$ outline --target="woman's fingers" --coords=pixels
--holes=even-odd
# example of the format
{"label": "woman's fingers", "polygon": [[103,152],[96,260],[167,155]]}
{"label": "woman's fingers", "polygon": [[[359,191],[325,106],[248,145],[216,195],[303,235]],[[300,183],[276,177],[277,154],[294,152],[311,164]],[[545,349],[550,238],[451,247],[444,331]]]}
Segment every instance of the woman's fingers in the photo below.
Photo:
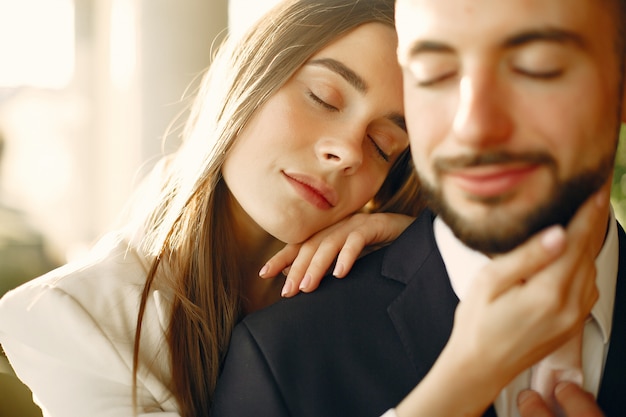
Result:
{"label": "woman's fingers", "polygon": [[[563,415],[567,417],[603,417],[604,415],[598,406],[593,396],[574,383],[567,382],[558,384],[555,390],[555,395],[564,413]],[[522,417],[555,417],[558,415],[551,411],[547,404],[537,392],[530,390],[525,390],[519,394],[517,401],[519,412]]]}
{"label": "woman's fingers", "polygon": [[[379,245],[389,243],[402,233],[415,218],[404,215],[389,213],[376,213],[372,214],[358,213],[317,234],[303,245],[301,252],[306,249],[306,253],[302,258],[298,257],[292,266],[289,275],[293,275],[294,282],[296,281],[304,266],[308,265],[299,286],[300,291],[311,292],[317,288],[321,280],[328,272],[336,258],[335,265],[332,272],[335,277],[342,278],[346,276],[356,260],[369,247],[373,249],[375,245]],[[295,262],[301,262],[301,268],[294,272]],[[292,278],[288,275],[288,280]]]}
{"label": "woman's fingers", "polygon": [[335,239],[329,237],[319,242],[307,242],[301,247],[300,252],[294,261],[287,276],[287,284],[294,290],[290,293],[283,291],[283,296],[291,296],[299,291],[309,292],[315,290],[318,286],[321,280],[326,274],[334,261],[341,247],[341,242]]}
{"label": "woman's fingers", "polygon": [[567,417],[603,417],[604,415],[597,404],[592,394],[583,390],[581,387],[573,383],[558,383],[555,389],[555,396],[562,409],[563,409]]}
{"label": "woman's fingers", "polygon": [[286,246],[270,258],[262,268],[259,273],[260,278],[274,278],[282,271],[290,266],[296,258],[300,250],[301,244],[287,244]]}
{"label": "woman's fingers", "polygon": [[465,354],[472,358],[489,357],[491,361],[485,361],[486,370],[507,380],[528,367],[559,346],[582,326],[598,296],[595,280],[595,258],[604,235],[597,240],[599,228],[606,228],[605,196],[601,193],[590,198],[579,210],[566,229],[559,226],[553,226],[532,237],[513,251],[493,259],[478,275],[460,304],[455,315],[455,324],[451,340],[455,354]]}
{"label": "woman's fingers", "polygon": [[539,393],[531,390],[523,390],[518,396],[517,403],[520,414],[523,417],[555,417],[547,404],[540,395]]}
{"label": "woman's fingers", "polygon": [[521,284],[525,282],[564,252],[566,245],[566,232],[561,226],[551,226],[532,237],[526,242],[507,254],[496,257],[481,270],[469,291],[484,291],[487,298],[492,300],[515,285]]}
{"label": "woman's fingers", "polygon": [[607,226],[607,206],[608,192],[604,186],[603,189],[589,198],[580,208],[569,224],[566,230],[567,238],[567,247],[563,255],[546,267],[544,271],[536,276],[537,284],[545,294],[549,294],[546,312],[560,315],[555,320],[561,319],[560,324],[565,327],[577,328],[580,321],[584,320],[597,300],[598,294],[595,282],[595,259],[604,241],[605,233],[598,234],[598,230],[605,231]]}
{"label": "woman's fingers", "polygon": [[[576,279],[584,274],[589,275],[589,266],[584,264],[593,261],[602,243],[601,240],[592,238],[599,228],[606,226],[606,216],[603,216],[602,209],[606,204],[606,190],[604,189],[591,197],[584,203],[570,222],[566,230],[559,226],[552,226],[540,232],[512,251],[496,257],[482,269],[472,290],[488,291],[487,297],[497,297],[515,285],[523,283],[531,279],[542,278],[554,284],[561,293],[570,291],[569,286],[574,283],[575,295],[582,291],[588,293],[588,279]],[[545,269],[543,274],[538,273]]]}
{"label": "woman's fingers", "polygon": [[327,274],[334,263],[333,275],[339,278],[344,277],[349,271],[358,257],[362,255],[364,250],[368,247],[372,249],[377,245],[389,243],[404,231],[404,230],[415,218],[404,215],[388,213],[376,213],[372,214],[358,213],[335,224],[319,232],[301,244],[294,244],[288,245],[272,257],[261,270],[259,274],[262,278],[274,277],[280,272],[289,267],[285,284],[281,295],[288,297],[295,295],[300,290],[306,292],[315,290],[323,277]]}

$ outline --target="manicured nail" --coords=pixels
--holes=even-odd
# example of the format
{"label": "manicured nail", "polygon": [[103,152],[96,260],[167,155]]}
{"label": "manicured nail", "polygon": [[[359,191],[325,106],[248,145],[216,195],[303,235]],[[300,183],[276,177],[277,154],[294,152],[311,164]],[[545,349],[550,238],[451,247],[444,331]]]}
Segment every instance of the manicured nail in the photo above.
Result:
{"label": "manicured nail", "polygon": [[560,249],[564,245],[566,236],[565,231],[561,226],[552,226],[545,232],[541,238],[541,242],[543,246],[546,250],[552,251],[556,251]]}
{"label": "manicured nail", "polygon": [[286,297],[291,291],[293,286],[293,284],[291,281],[287,280],[284,285],[282,289],[281,294],[282,297]]}
{"label": "manicured nail", "polygon": [[311,279],[312,279],[310,274],[306,273],[299,287],[300,290],[305,290],[308,286],[310,283]]}
{"label": "manicured nail", "polygon": [[560,392],[566,388],[571,384],[574,384],[580,386],[579,384],[573,381],[562,381],[557,383],[554,390],[555,394],[556,394]]}
{"label": "manicured nail", "polygon": [[522,404],[524,402],[533,395],[532,391],[528,390],[522,390],[517,397],[517,402],[518,404]]}
{"label": "manicured nail", "polygon": [[333,271],[333,276],[337,277],[342,275],[344,271],[344,267],[343,264],[339,263],[337,263]]}
{"label": "manicured nail", "polygon": [[260,271],[259,274],[260,277],[264,277],[267,273],[269,270],[269,265],[267,264],[265,264]]}

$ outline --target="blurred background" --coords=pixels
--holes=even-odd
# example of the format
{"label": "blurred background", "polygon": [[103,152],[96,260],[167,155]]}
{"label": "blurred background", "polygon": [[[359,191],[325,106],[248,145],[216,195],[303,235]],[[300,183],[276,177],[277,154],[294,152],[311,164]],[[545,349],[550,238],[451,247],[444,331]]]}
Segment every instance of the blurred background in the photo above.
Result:
{"label": "blurred background", "polygon": [[[276,0],[0,0],[0,296],[9,288],[78,256],[112,225],[137,181],[152,165],[161,154],[176,147],[177,116],[185,109],[184,92],[193,90],[211,55],[212,48],[227,31],[238,34]],[[613,192],[614,204],[621,219],[626,211],[626,153],[621,150]],[[172,122],[174,133],[164,142],[164,135]]]}
{"label": "blurred background", "polygon": [[[185,119],[177,119],[189,103],[183,98],[192,92],[209,63],[212,50],[227,32],[238,33],[278,0],[0,0],[0,296],[12,287],[77,257],[112,226],[138,180],[147,172],[162,153],[177,147],[177,130]],[[172,123],[174,132],[164,142],[164,135]]]}

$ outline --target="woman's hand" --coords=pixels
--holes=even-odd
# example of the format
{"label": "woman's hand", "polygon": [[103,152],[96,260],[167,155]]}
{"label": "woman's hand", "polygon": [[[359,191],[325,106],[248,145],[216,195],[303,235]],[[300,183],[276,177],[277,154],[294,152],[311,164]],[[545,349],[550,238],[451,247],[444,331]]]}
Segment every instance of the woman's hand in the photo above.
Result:
{"label": "woman's hand", "polygon": [[503,381],[507,382],[557,348],[583,327],[584,323],[597,299],[595,259],[603,243],[604,233],[599,240],[597,230],[607,230],[607,193],[602,191],[584,204],[565,230],[558,226],[551,227],[533,238],[528,244],[495,259],[485,267],[471,287],[467,296],[460,304],[455,316],[456,323],[451,340],[457,341],[465,352],[475,349],[476,358],[488,355],[495,367],[489,371],[501,375]]}
{"label": "woman's hand", "polygon": [[[565,382],[557,384],[555,391],[555,396],[562,409],[564,417],[605,417],[597,404],[594,397],[591,393],[585,391],[575,383]],[[522,417],[556,417],[539,393],[529,390],[525,390],[518,397],[518,407]]]}
{"label": "woman's hand", "polygon": [[333,275],[338,278],[343,278],[352,267],[357,258],[361,255],[366,247],[370,251],[389,243],[399,236],[415,218],[404,215],[391,213],[375,213],[371,214],[357,213],[317,233],[302,244],[289,244],[271,258],[262,269],[259,275],[263,278],[269,278],[274,277],[289,266],[285,284],[281,294],[285,297],[294,296],[298,291],[311,292],[317,288],[322,278],[327,272],[336,258]]}
{"label": "woman's hand", "polygon": [[396,409],[399,417],[423,415],[436,416],[462,415],[467,416],[479,416],[514,377],[560,346],[576,332],[581,330],[598,296],[595,280],[595,259],[602,243],[596,231],[606,229],[607,222],[608,192],[606,188],[590,198],[579,210],[566,229],[559,226],[553,226],[537,234],[511,252],[495,258],[481,270],[455,312],[455,323],[450,339],[428,375]]}

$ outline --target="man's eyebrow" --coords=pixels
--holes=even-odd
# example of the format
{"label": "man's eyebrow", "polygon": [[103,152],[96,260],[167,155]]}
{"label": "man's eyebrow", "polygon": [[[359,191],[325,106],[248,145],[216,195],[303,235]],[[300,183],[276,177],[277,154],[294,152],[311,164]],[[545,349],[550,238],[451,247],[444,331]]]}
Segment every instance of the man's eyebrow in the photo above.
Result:
{"label": "man's eyebrow", "polygon": [[453,48],[443,43],[434,41],[429,41],[420,41],[415,43],[410,47],[408,57],[411,58],[422,53],[436,52],[443,53],[449,53],[453,52]]}
{"label": "man's eyebrow", "polygon": [[513,48],[536,42],[550,42],[562,44],[571,44],[578,47],[583,47],[585,43],[582,37],[577,33],[561,29],[549,28],[544,29],[540,29],[523,32],[512,36],[506,39],[503,44],[505,48]]}
{"label": "man's eyebrow", "polygon": [[349,83],[358,91],[362,93],[366,93],[368,89],[367,83],[359,75],[342,63],[332,58],[322,58],[309,61],[309,64],[323,66],[336,73],[346,80]]}
{"label": "man's eyebrow", "polygon": [[[572,44],[579,47],[583,47],[585,43],[583,38],[577,33],[561,29],[551,28],[546,28],[527,31],[511,36],[503,42],[504,48],[513,48],[535,42],[551,42],[565,44]],[[414,43],[409,49],[408,58],[414,57],[422,53],[434,52],[445,53],[453,53],[454,49],[450,46],[440,42],[424,40]]]}

